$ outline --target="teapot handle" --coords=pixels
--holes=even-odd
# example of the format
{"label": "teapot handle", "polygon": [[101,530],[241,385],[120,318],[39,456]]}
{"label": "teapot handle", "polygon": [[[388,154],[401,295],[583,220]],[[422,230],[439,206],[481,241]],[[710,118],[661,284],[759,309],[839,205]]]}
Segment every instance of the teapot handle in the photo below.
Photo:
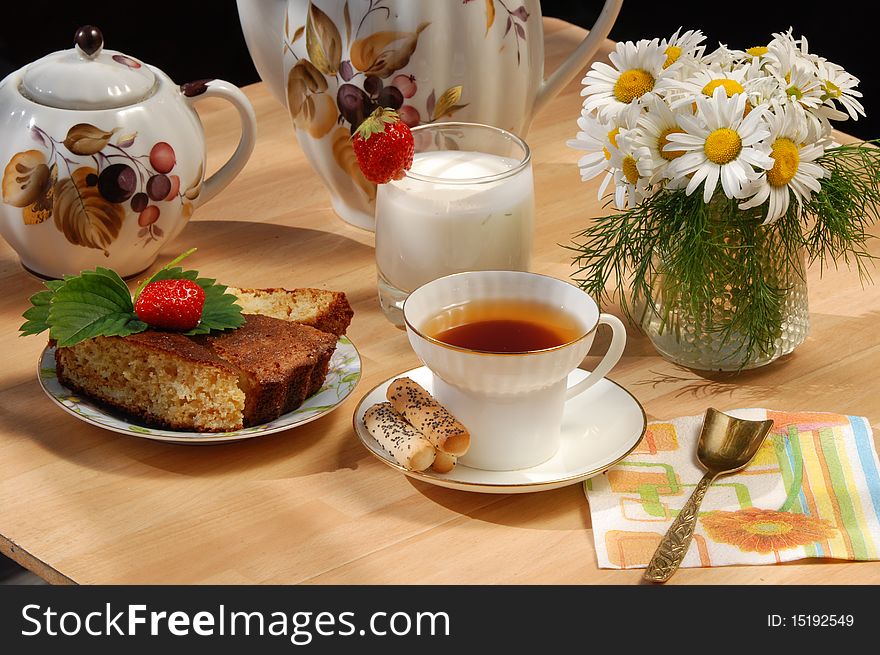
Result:
{"label": "teapot handle", "polygon": [[254,110],[249,100],[241,90],[226,81],[214,79],[212,80],[201,80],[181,85],[181,91],[191,106],[203,98],[214,97],[221,98],[228,101],[237,109],[241,124],[241,135],[237,148],[227,162],[209,177],[204,180],[201,192],[194,202],[195,208],[209,201],[231,182],[244,167],[253,151],[256,139],[256,122]]}
{"label": "teapot handle", "polygon": [[573,53],[541,84],[536,97],[534,108],[535,113],[541,110],[591,59],[607,37],[615,22],[624,0],[606,0],[599,16],[589,33]]}

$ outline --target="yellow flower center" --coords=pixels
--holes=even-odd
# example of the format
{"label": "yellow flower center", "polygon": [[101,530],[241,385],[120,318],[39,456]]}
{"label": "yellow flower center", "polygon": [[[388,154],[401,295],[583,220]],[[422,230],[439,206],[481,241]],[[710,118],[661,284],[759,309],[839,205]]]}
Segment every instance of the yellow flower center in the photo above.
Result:
{"label": "yellow flower center", "polygon": [[619,134],[619,128],[615,128],[607,133],[607,137],[611,144],[617,149],[618,146],[616,139]]}
{"label": "yellow flower center", "polygon": [[614,86],[614,94],[616,99],[621,102],[628,104],[650,91],[654,88],[655,81],[653,76],[645,70],[639,69],[631,69],[621,73],[621,74]]}
{"label": "yellow flower center", "polygon": [[702,91],[704,95],[711,97],[716,89],[722,86],[725,90],[728,98],[735,94],[744,92],[743,86],[738,82],[731,79],[724,78],[712,80],[703,87]]}
{"label": "yellow flower center", "polygon": [[728,128],[721,128],[715,130],[709,134],[704,145],[704,151],[708,159],[715,164],[724,165],[730,163],[738,157],[742,148],[742,142],[740,137],[736,131]]}
{"label": "yellow flower center", "polygon": [[784,534],[792,530],[792,525],[783,522],[767,521],[759,521],[744,526],[747,532],[757,535],[766,536],[772,536]]}
{"label": "yellow flower center", "polygon": [[[610,143],[616,148],[618,147],[616,139],[619,133],[619,128],[615,128],[607,133],[607,137]],[[611,156],[610,152],[607,147],[603,147],[603,150],[606,160],[610,160]]]}
{"label": "yellow flower center", "polygon": [[799,153],[797,145],[789,139],[785,138],[778,138],[773,143],[771,149],[771,156],[774,160],[774,165],[767,173],[768,182],[775,187],[785,186],[792,180],[797,172],[799,164]]}
{"label": "yellow flower center", "polygon": [[794,96],[797,100],[801,100],[803,97],[803,93],[799,87],[793,85],[787,88],[785,93],[789,96]]}
{"label": "yellow flower center", "polygon": [[639,179],[639,174],[636,161],[632,156],[628,156],[623,159],[622,168],[623,173],[628,182],[635,185]]}
{"label": "yellow flower center", "polygon": [[823,85],[827,97],[836,98],[840,98],[842,94],[841,89],[836,85],[830,81],[826,80]]}
{"label": "yellow flower center", "polygon": [[752,57],[757,58],[762,56],[768,53],[769,51],[768,47],[764,46],[754,46],[746,49],[746,53]]}
{"label": "yellow flower center", "polygon": [[658,139],[658,147],[661,157],[669,161],[670,161],[679,157],[686,152],[682,150],[664,151],[664,147],[670,143],[668,136],[673,133],[683,133],[682,131],[674,127],[665,130],[661,133]]}
{"label": "yellow flower center", "polygon": [[666,48],[665,53],[667,58],[663,66],[664,69],[670,66],[678,60],[682,53],[681,47],[673,45]]}

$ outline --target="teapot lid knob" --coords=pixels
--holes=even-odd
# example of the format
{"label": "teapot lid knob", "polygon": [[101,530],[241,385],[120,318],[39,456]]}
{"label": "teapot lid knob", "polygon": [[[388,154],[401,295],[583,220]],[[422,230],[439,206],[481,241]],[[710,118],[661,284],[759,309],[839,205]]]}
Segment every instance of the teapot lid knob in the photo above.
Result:
{"label": "teapot lid knob", "polygon": [[100,52],[103,46],[103,36],[100,29],[91,25],[86,25],[81,27],[76,31],[74,39],[75,46],[80,55],[93,60]]}
{"label": "teapot lid knob", "polygon": [[38,104],[60,109],[85,110],[99,110],[114,109],[137,104],[154,95],[161,86],[153,68],[133,58],[116,51],[104,48],[104,39],[100,29],[92,25],[84,25],[77,29],[74,37],[75,47],[51,53],[25,66],[18,89],[23,96]]}

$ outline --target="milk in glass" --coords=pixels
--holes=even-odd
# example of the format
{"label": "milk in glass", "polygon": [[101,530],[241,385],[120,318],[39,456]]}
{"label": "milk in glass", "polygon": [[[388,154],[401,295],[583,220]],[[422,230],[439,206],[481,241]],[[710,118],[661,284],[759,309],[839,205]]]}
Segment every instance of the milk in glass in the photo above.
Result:
{"label": "milk in glass", "polygon": [[529,266],[534,223],[533,181],[531,167],[520,159],[482,152],[455,150],[439,150],[417,153],[408,175],[404,179],[380,186],[376,203],[376,251],[380,293],[383,307],[405,298],[407,294],[423,284],[441,276],[471,270],[527,270]]}

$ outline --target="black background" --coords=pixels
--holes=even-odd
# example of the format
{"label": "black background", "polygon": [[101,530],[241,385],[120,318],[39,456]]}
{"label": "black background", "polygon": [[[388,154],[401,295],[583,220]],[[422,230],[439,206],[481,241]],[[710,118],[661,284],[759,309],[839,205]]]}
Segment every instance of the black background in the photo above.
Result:
{"label": "black background", "polygon": [[[96,24],[103,30],[108,47],[128,53],[164,70],[178,83],[212,76],[242,85],[258,81],[240,30],[236,5],[233,0],[150,0],[146,2],[127,2],[123,0],[56,1],[28,0],[7,5],[0,26],[0,77],[53,50],[71,47],[74,30],[82,24]],[[744,48],[768,42],[771,33],[792,27],[809,38],[810,50],[838,63],[860,79],[868,118],[846,122],[841,128],[864,139],[880,136],[880,119],[872,116],[877,88],[871,67],[876,63],[874,28],[863,12],[872,2],[796,2],[780,0],[769,2],[734,2],[714,0],[626,0],[610,37],[618,41],[667,36],[680,26],[702,29],[712,49],[720,40],[733,48]],[[542,12],[589,28],[603,5],[600,0],[542,0]],[[463,0],[433,0],[439,2],[459,2]]]}

